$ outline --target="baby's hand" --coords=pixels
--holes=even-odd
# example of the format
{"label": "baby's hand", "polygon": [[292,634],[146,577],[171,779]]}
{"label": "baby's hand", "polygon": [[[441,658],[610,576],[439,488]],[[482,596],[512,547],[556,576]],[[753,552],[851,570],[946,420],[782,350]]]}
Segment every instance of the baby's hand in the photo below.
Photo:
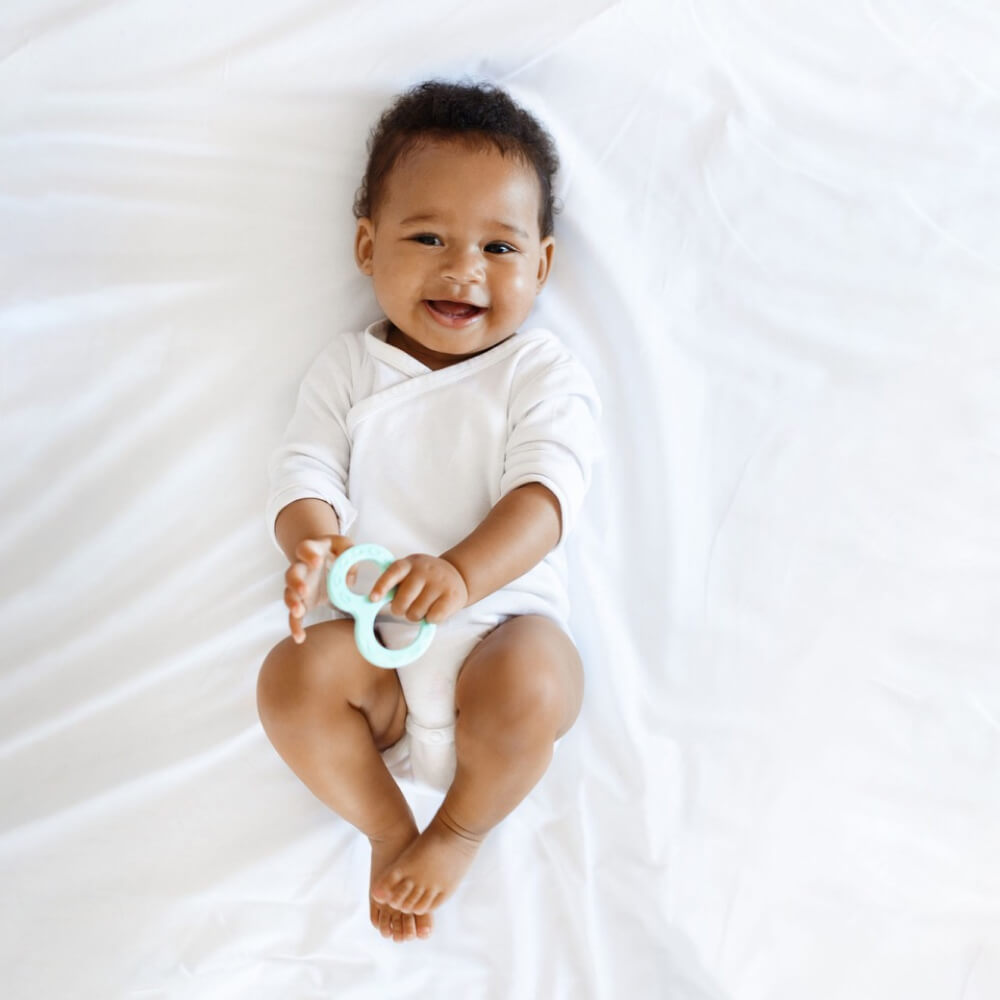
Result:
{"label": "baby's hand", "polygon": [[284,599],[289,611],[289,627],[293,640],[299,644],[305,641],[306,635],[302,620],[310,610],[326,600],[326,574],[332,561],[354,544],[347,536],[334,535],[316,539],[307,539],[300,542],[295,549],[295,560],[286,571]]}
{"label": "baby's hand", "polygon": [[413,622],[425,620],[433,624],[440,624],[465,606],[468,600],[468,589],[462,576],[452,564],[441,558],[419,553],[394,561],[375,582],[369,596],[373,602],[379,600],[394,587],[398,588],[390,607],[392,613]]}

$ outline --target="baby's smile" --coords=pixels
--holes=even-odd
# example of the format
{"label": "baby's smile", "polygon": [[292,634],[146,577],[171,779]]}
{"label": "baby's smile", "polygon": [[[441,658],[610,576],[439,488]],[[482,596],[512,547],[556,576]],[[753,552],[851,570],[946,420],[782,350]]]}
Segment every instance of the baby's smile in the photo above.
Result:
{"label": "baby's smile", "polygon": [[389,341],[424,364],[443,367],[487,350],[515,334],[527,317],[548,274],[554,243],[551,235],[541,237],[539,215],[541,191],[535,169],[518,157],[504,155],[488,144],[437,140],[424,142],[396,163],[388,177],[375,218],[360,217],[354,245],[359,268],[373,279],[375,295],[385,316],[401,335]]}
{"label": "baby's smile", "polygon": [[460,328],[470,324],[486,311],[485,307],[480,306],[470,303],[446,300],[424,300],[424,304],[427,310],[436,321],[450,328]]}

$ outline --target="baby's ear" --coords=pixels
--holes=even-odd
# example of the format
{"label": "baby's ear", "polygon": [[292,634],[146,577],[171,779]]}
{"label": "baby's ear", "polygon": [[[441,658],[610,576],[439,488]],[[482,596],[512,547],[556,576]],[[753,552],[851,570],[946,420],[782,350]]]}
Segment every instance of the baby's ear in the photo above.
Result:
{"label": "baby's ear", "polygon": [[555,245],[555,238],[551,235],[546,237],[541,241],[538,273],[537,278],[537,286],[539,292],[541,290],[548,278],[551,268]]}
{"label": "baby's ear", "polygon": [[371,276],[373,272],[372,265],[374,246],[374,227],[372,222],[369,218],[365,217],[358,220],[355,241],[355,257],[358,268],[363,274]]}

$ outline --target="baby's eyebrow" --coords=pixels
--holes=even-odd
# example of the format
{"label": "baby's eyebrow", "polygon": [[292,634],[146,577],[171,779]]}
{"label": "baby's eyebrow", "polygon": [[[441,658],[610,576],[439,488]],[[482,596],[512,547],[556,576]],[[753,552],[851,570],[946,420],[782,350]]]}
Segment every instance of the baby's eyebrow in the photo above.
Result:
{"label": "baby's eyebrow", "polygon": [[[421,223],[433,223],[440,222],[440,216],[435,213],[428,213],[424,212],[409,216],[399,223],[400,226],[406,226]],[[489,220],[487,226],[503,229],[525,239],[529,239],[529,235],[524,229],[502,220]]]}
{"label": "baby's eyebrow", "polygon": [[406,226],[411,224],[436,221],[437,217],[431,213],[422,213],[407,217],[399,223],[402,226]]}
{"label": "baby's eyebrow", "polygon": [[506,230],[526,239],[529,238],[529,234],[521,228],[505,222],[501,220],[491,220],[490,224]]}

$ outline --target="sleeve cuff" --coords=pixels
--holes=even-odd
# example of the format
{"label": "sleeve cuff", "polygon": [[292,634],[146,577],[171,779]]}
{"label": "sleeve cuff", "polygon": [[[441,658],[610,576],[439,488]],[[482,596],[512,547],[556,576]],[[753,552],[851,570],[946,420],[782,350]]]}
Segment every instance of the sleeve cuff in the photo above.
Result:
{"label": "sleeve cuff", "polygon": [[276,547],[281,551],[275,532],[275,524],[278,514],[291,503],[301,499],[320,499],[330,504],[338,518],[340,534],[348,534],[357,516],[356,509],[347,497],[338,491],[320,491],[312,487],[293,485],[281,489],[269,497],[266,508],[266,520],[271,538]]}

